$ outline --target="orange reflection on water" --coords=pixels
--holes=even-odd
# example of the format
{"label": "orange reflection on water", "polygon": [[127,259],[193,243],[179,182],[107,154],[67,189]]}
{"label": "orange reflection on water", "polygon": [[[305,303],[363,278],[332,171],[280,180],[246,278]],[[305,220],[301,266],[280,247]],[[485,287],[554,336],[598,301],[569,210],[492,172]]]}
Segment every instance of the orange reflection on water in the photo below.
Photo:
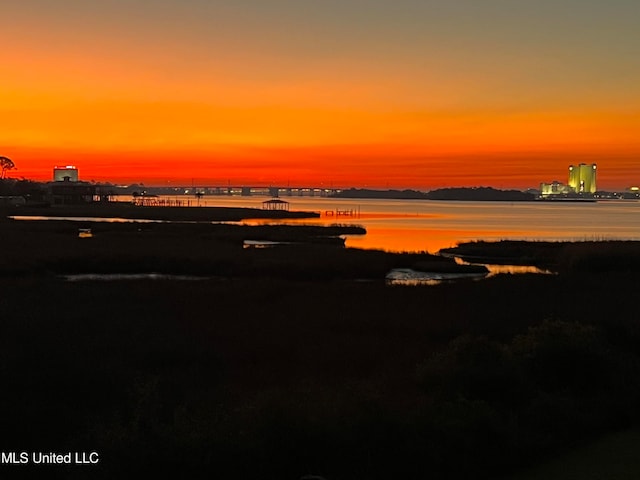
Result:
{"label": "orange reflection on water", "polygon": [[440,249],[455,247],[458,243],[471,242],[479,239],[491,241],[497,241],[505,239],[536,239],[536,231],[524,231],[481,229],[464,229],[456,228],[452,229],[428,228],[391,228],[368,226],[366,236],[348,236],[345,246],[358,248],[379,249],[396,252],[409,251],[426,251],[430,253],[437,253]]}
{"label": "orange reflection on water", "polygon": [[[409,213],[408,214],[400,213],[378,212],[360,212],[355,215],[355,220],[362,219],[417,219],[440,218],[444,215],[432,214],[421,214],[417,213],[413,214]],[[326,214],[323,216],[327,216]]]}
{"label": "orange reflection on water", "polygon": [[432,230],[419,230],[408,228],[387,228],[367,227],[367,235],[357,236],[348,236],[346,243],[347,247],[371,249],[381,249],[398,252],[405,251],[425,251],[434,252],[440,249],[453,246],[447,236],[442,236],[440,231]]}
{"label": "orange reflection on water", "polygon": [[[604,201],[593,203],[533,202],[466,202],[444,201],[354,199],[287,197],[293,211],[311,211],[320,213],[320,217],[295,220],[247,220],[241,223],[252,225],[261,224],[357,225],[366,228],[366,235],[346,235],[346,247],[352,247],[393,251],[427,251],[431,253],[465,242],[511,240],[547,241],[622,240],[640,240],[640,225],[637,221],[640,210],[640,202],[630,201]],[[256,197],[208,196],[201,202],[207,206],[260,208],[265,198]],[[358,212],[354,215],[335,215],[336,210]],[[326,215],[326,211],[333,211],[334,215]]]}

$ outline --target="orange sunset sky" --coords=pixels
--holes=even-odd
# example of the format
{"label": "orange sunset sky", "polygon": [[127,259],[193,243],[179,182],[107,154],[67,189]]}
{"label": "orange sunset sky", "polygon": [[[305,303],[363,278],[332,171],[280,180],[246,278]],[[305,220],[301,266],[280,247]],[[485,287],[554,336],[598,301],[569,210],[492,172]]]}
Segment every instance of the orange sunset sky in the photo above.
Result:
{"label": "orange sunset sky", "polygon": [[624,188],[640,182],[640,3],[636,0],[482,0],[328,0],[320,1],[290,0],[172,0],[136,1],[25,0],[0,4],[0,155],[11,157],[18,168],[9,175],[47,181],[55,164],[76,164],[83,180],[144,183],[150,185],[192,184],[235,184],[429,189],[443,186],[488,185],[500,188],[537,187],[541,181],[565,180],[569,163],[598,162],[600,189]]}

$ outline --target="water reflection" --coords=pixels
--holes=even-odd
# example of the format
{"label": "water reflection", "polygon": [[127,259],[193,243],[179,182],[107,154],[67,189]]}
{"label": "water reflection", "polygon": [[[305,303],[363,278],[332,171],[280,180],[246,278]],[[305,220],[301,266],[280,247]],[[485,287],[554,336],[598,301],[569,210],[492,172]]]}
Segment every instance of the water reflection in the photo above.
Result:
{"label": "water reflection", "polygon": [[392,269],[386,276],[386,281],[388,285],[416,286],[427,285],[437,285],[446,282],[464,280],[478,280],[486,277],[487,273],[447,273],[425,272],[402,268],[404,269]]}
{"label": "water reflection", "polygon": [[[47,220],[87,222],[104,223],[173,223],[168,221],[162,220],[138,219],[133,219],[114,217],[75,217],[53,216],[42,216],[30,215],[28,216],[8,216],[9,219],[21,221],[42,221]],[[187,222],[179,222],[182,223],[189,223]]]}
{"label": "water reflection", "polygon": [[[478,280],[491,277],[502,274],[553,274],[553,272],[533,266],[507,265],[481,264],[488,268],[488,273],[448,273],[426,272],[418,271],[410,269],[392,269],[386,276],[387,285],[415,286],[430,285],[437,285],[447,282],[451,282],[463,280]],[[463,262],[456,259],[457,263],[471,265],[470,263]]]}
{"label": "water reflection", "polygon": [[[318,219],[283,220],[248,220],[241,223],[250,225],[272,223],[326,225],[338,223],[362,225],[367,231],[367,235],[346,237],[346,247],[352,247],[393,251],[421,251],[436,252],[443,248],[453,247],[459,243],[480,240],[493,241],[506,240],[584,241],[605,240],[640,240],[640,201],[602,201],[594,203],[540,202],[471,202],[447,201],[352,199],[287,197],[291,210],[323,212],[341,210],[358,210],[359,218],[342,218],[337,222],[336,216],[323,215]],[[218,207],[260,207],[264,197],[240,197],[208,196],[203,204]],[[156,222],[148,220],[82,218],[83,221],[140,222]],[[55,217],[61,220],[73,220],[66,217]],[[12,217],[16,219],[27,219],[27,217]]]}
{"label": "water reflection", "polygon": [[496,264],[483,263],[479,262],[469,262],[462,259],[461,258],[451,254],[441,254],[444,256],[453,258],[457,264],[464,265],[484,265],[489,271],[488,276],[493,276],[499,274],[525,274],[529,273],[538,274],[553,274],[554,272],[531,265]]}
{"label": "water reflection", "polygon": [[261,249],[274,247],[280,245],[285,245],[293,243],[291,242],[276,241],[262,240],[244,240],[243,244],[243,248],[247,249],[252,248]]}
{"label": "water reflection", "polygon": [[[359,208],[360,216],[356,219],[343,219],[343,223],[358,224],[367,229],[367,235],[347,237],[346,246],[350,247],[396,251],[421,251],[436,252],[441,249],[453,247],[460,243],[478,240],[495,241],[505,240],[586,241],[611,240],[640,240],[640,222],[636,221],[640,213],[640,201],[604,201],[584,203],[548,202],[478,202],[414,200],[341,199],[321,198],[290,198],[291,210],[323,211],[333,208]],[[335,224],[335,217],[322,216],[316,219],[287,221],[288,224]]]}
{"label": "water reflection", "polygon": [[141,280],[167,280],[190,281],[208,280],[211,277],[203,277],[187,275],[178,275],[151,273],[121,274],[104,274],[91,273],[87,274],[75,274],[63,275],[62,278],[70,282],[87,281],[118,281]]}
{"label": "water reflection", "polygon": [[482,264],[489,269],[489,276],[493,276],[499,274],[525,274],[529,273],[538,274],[553,274],[554,272],[547,270],[541,269],[537,267],[533,266],[517,265],[506,265],[486,264]]}

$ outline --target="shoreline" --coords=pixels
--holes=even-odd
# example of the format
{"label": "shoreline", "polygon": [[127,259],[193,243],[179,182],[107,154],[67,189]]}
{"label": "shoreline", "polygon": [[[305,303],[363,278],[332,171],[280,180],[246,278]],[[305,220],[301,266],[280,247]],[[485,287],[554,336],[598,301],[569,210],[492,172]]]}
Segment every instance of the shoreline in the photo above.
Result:
{"label": "shoreline", "polygon": [[280,211],[240,207],[178,206],[139,206],[122,202],[113,202],[83,205],[22,206],[12,207],[0,207],[0,215],[7,216],[49,216],[72,217],[115,217],[135,220],[140,219],[170,221],[198,221],[202,222],[227,221],[239,221],[251,219],[294,219],[319,218],[321,213],[305,211]]}

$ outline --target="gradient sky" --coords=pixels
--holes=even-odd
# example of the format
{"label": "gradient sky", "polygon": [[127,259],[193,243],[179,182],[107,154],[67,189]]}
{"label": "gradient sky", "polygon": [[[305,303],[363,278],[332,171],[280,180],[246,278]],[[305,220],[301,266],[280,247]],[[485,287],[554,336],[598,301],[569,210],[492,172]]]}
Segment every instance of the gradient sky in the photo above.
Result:
{"label": "gradient sky", "polygon": [[540,181],[565,180],[568,163],[598,162],[600,188],[620,188],[640,183],[640,6],[639,0],[366,0],[135,0],[23,0],[0,3],[0,154],[12,158],[19,169],[10,176],[49,180],[54,164],[76,164],[83,179],[154,184],[271,184],[430,188],[448,185],[489,185],[501,188],[537,186]]}

